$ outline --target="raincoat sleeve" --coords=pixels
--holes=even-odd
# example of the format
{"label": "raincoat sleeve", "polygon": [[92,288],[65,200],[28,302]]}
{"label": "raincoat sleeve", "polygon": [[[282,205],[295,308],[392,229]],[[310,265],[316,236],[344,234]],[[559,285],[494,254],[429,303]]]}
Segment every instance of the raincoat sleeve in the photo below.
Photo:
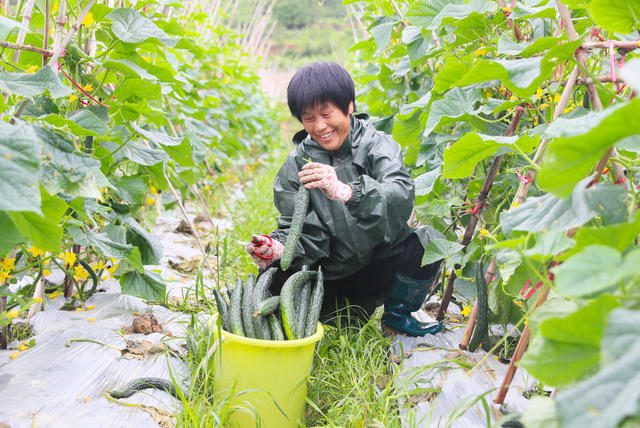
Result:
{"label": "raincoat sleeve", "polygon": [[376,143],[372,144],[368,154],[365,174],[360,175],[356,179],[349,183],[353,189],[352,198],[345,203],[350,213],[356,220],[356,224],[371,234],[379,236],[385,244],[393,242],[398,235],[408,228],[407,223],[413,209],[414,195],[414,183],[404,164],[399,144],[388,136],[378,134]]}
{"label": "raincoat sleeve", "polygon": [[[279,171],[274,181],[274,203],[280,214],[277,219],[278,228],[269,235],[283,244],[286,242],[292,219],[296,197],[300,183],[297,173],[298,169],[294,157],[290,154]],[[293,265],[297,267],[304,265],[311,265],[330,255],[330,237],[315,211],[309,208],[304,222],[302,233],[295,250]]]}

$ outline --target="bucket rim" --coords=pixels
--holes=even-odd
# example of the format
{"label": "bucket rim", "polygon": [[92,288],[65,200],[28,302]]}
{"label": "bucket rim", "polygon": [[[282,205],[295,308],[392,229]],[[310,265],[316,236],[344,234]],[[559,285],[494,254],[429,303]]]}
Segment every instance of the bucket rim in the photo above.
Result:
{"label": "bucket rim", "polygon": [[[324,334],[324,329],[322,324],[318,321],[316,332],[312,335],[304,338],[292,340],[266,340],[246,337],[234,334],[225,330],[220,327],[220,330],[226,342],[233,342],[267,348],[295,348],[313,344],[321,340]],[[218,315],[215,318],[215,325],[219,326]]]}

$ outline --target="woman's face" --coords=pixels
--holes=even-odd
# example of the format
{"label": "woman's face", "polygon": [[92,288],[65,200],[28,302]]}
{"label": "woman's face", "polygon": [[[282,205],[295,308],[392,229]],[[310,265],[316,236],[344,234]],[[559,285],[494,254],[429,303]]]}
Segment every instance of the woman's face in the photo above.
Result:
{"label": "woman's face", "polygon": [[311,137],[315,141],[326,150],[334,151],[339,149],[347,138],[350,131],[350,116],[354,110],[352,101],[349,105],[348,113],[346,116],[333,102],[318,103],[315,107],[305,110],[301,117],[303,126],[305,130]]}

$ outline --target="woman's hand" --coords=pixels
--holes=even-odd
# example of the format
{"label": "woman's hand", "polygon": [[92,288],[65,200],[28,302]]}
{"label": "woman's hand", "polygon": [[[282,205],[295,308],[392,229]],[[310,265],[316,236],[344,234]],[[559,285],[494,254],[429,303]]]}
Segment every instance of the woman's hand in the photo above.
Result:
{"label": "woman's hand", "polygon": [[284,246],[283,244],[267,235],[253,235],[251,243],[246,246],[245,249],[251,256],[254,262],[260,268],[268,266],[277,260],[281,259]]}
{"label": "woman's hand", "polygon": [[301,183],[308,189],[320,188],[328,198],[345,202],[352,198],[352,188],[338,179],[334,168],[328,165],[314,162],[311,162],[304,165],[298,175]]}

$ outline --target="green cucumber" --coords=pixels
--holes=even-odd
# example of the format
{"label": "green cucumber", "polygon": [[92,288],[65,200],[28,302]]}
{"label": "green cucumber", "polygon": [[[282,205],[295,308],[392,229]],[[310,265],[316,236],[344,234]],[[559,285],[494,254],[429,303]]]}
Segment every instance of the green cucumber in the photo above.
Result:
{"label": "green cucumber", "polygon": [[282,288],[280,296],[281,298],[280,304],[282,317],[282,322],[284,331],[288,340],[298,339],[297,324],[297,319],[295,315],[294,301],[294,297],[298,288],[302,286],[308,281],[314,278],[318,273],[314,271],[299,271],[290,276],[285,282]]}
{"label": "green cucumber", "polygon": [[[261,274],[258,278],[252,293],[251,314],[258,312],[262,303],[267,297],[269,287],[277,270],[277,267],[271,267]],[[265,339],[263,332],[268,330],[268,321],[263,318],[265,317],[252,317],[254,325],[254,332],[257,339]]]}
{"label": "green cucumber", "polygon": [[271,340],[285,340],[284,334],[282,330],[282,327],[280,322],[275,314],[271,314],[268,318],[269,318],[269,324],[271,336]]}
{"label": "green cucumber", "polygon": [[178,399],[182,399],[172,382],[161,378],[143,377],[131,381],[119,390],[109,391],[109,394],[116,399],[126,398],[134,394],[135,392],[151,388],[165,391]]}
{"label": "green cucumber", "polygon": [[247,277],[244,288],[242,300],[242,317],[244,329],[246,337],[255,338],[256,334],[254,328],[253,319],[252,302],[253,292],[255,281],[255,275],[250,273]]}
{"label": "green cucumber", "polygon": [[254,312],[253,317],[261,316],[265,316],[273,313],[279,308],[280,300],[280,296],[273,296],[264,300],[260,305],[258,311]]}
{"label": "green cucumber", "polygon": [[306,322],[310,296],[312,287],[311,281],[307,281],[301,288],[300,296],[300,300],[296,310],[297,320],[297,334],[299,338],[305,337]]}
{"label": "green cucumber", "polygon": [[308,313],[306,322],[305,333],[303,337],[307,337],[313,335],[316,331],[323,301],[324,293],[323,274],[321,269],[319,268],[316,279],[316,283],[311,295],[310,300]]}
{"label": "green cucumber", "polygon": [[477,265],[476,280],[478,307],[478,313],[477,320],[472,337],[469,343],[468,349],[471,353],[476,350],[478,346],[484,339],[488,331],[488,288],[484,276],[482,262],[478,261]]}
{"label": "green cucumber", "polygon": [[215,298],[222,325],[222,328],[226,331],[230,331],[230,318],[228,306],[227,302],[224,299],[222,295],[218,289],[214,289],[213,291]]}
{"label": "green cucumber", "polygon": [[309,192],[303,184],[300,184],[296,197],[293,215],[289,230],[283,251],[282,257],[280,263],[281,268],[284,272],[289,268],[292,262],[299,239],[301,234],[309,203]]}
{"label": "green cucumber", "polygon": [[242,280],[238,281],[236,286],[233,290],[229,306],[230,320],[231,332],[234,334],[244,336],[244,331],[242,319],[242,303],[243,287]]}

